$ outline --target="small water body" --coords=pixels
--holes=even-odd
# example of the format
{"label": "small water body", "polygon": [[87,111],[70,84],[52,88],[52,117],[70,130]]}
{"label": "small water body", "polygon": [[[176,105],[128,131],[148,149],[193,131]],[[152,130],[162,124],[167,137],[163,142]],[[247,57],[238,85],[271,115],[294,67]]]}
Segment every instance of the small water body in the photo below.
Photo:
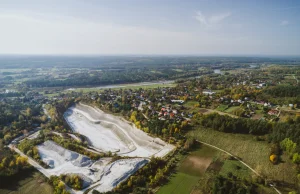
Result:
{"label": "small water body", "polygon": [[258,66],[256,65],[250,64],[250,68],[256,68]]}

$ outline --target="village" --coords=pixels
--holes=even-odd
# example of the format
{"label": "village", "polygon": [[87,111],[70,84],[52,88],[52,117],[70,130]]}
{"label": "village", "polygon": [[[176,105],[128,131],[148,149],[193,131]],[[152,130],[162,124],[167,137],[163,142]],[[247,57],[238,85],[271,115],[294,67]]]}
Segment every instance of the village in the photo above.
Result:
{"label": "village", "polygon": [[[293,79],[285,79],[285,76],[274,76],[271,70],[258,71],[246,69],[237,73],[230,70],[183,80],[180,79],[171,84],[163,84],[153,87],[148,85],[138,87],[132,86],[94,88],[69,90],[56,88],[55,89],[47,88],[43,91],[33,88],[28,91],[24,90],[4,90],[0,95],[0,102],[11,112],[18,111],[22,112],[17,122],[13,122],[3,129],[4,143],[9,144],[9,147],[24,156],[28,156],[31,164],[52,180],[54,188],[58,188],[58,180],[64,180],[68,191],[72,193],[80,193],[90,189],[100,183],[105,185],[94,190],[95,192],[118,191],[129,191],[132,178],[128,179],[134,173],[138,173],[143,167],[159,161],[154,160],[152,156],[162,160],[165,166],[159,167],[168,169],[163,172],[159,171],[149,180],[152,184],[147,187],[151,190],[157,187],[160,181],[165,179],[178,164],[172,158],[181,157],[185,152],[189,152],[195,141],[194,137],[184,137],[192,131],[198,130],[198,127],[223,132],[249,134],[259,141],[266,141],[271,130],[267,122],[280,123],[274,126],[279,128],[285,122],[296,124],[299,112],[297,98],[276,98],[273,94],[273,88],[281,87],[281,83],[295,84]],[[121,161],[115,166],[127,164],[126,171],[111,177],[110,173],[101,170],[109,168],[110,161]],[[52,153],[52,149],[75,156],[71,158]],[[272,152],[270,157],[280,157],[280,152]],[[69,179],[74,179],[78,180],[76,185],[70,184]],[[136,134],[147,134],[148,138],[143,135],[135,140]],[[70,172],[74,171],[78,172],[78,176],[71,176]],[[149,138],[146,144],[137,140]],[[72,165],[83,159],[81,166]],[[9,104],[13,104],[16,109],[8,109]],[[137,161],[134,157],[141,157],[145,160]],[[68,164],[63,164],[62,160],[69,160]],[[273,159],[272,165],[277,164],[277,160]],[[100,114],[96,117],[92,116],[99,111]],[[62,164],[68,166],[62,171]],[[8,129],[20,129],[12,132]],[[86,104],[90,109],[83,108]],[[228,158],[221,162],[226,163]],[[99,166],[98,161],[104,164]],[[86,167],[84,161],[88,161]],[[122,118],[117,123],[118,118]],[[132,124],[127,126],[127,122]],[[135,131],[131,131],[132,126]],[[274,133],[274,138],[278,135]],[[210,138],[210,133],[206,136]]]}

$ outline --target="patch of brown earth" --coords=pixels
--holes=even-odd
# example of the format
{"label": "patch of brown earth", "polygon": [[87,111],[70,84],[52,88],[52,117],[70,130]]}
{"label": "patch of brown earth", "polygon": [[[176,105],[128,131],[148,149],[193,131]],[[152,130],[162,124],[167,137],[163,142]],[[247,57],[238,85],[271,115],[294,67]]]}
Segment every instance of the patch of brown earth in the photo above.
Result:
{"label": "patch of brown earth", "polygon": [[210,110],[204,109],[200,109],[200,111],[199,109],[200,113],[205,113],[209,111]]}
{"label": "patch of brown earth", "polygon": [[192,167],[196,170],[198,170],[202,173],[204,173],[211,163],[212,162],[212,158],[201,158],[194,156],[189,156],[187,159],[187,165],[188,165]]}

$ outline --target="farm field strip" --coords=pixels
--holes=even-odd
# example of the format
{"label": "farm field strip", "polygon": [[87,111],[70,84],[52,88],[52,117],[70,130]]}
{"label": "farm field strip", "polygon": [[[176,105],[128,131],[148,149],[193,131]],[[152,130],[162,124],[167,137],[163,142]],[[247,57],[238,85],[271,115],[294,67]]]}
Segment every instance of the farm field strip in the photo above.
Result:
{"label": "farm field strip", "polygon": [[192,151],[186,156],[181,156],[180,161],[176,169],[176,173],[172,174],[170,177],[170,181],[165,185],[160,188],[157,193],[160,194],[168,193],[177,194],[186,193],[190,193],[204,175],[209,167],[213,162],[213,158],[219,155],[221,153],[208,146],[199,144],[200,146]]}
{"label": "farm field strip", "polygon": [[148,88],[167,87],[172,87],[176,86],[175,81],[171,80],[167,81],[163,81],[143,82],[138,83],[120,84],[108,85],[95,87],[83,88],[85,87],[80,88],[80,87],[66,89],[65,91],[77,91],[77,92],[81,91],[86,92],[97,91],[107,89],[121,89],[119,88],[127,89],[131,88],[132,89],[144,88]]}

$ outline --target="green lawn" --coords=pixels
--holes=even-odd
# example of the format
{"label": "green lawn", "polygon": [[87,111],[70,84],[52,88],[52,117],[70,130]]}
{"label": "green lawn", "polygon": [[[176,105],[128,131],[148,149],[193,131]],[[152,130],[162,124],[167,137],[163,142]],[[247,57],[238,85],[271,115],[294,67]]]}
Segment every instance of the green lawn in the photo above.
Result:
{"label": "green lawn", "polygon": [[185,106],[188,108],[194,108],[195,105],[200,104],[196,101],[188,101],[184,103],[184,107]]}
{"label": "green lawn", "polygon": [[[125,89],[137,89],[141,88],[145,89],[149,89],[161,87],[175,87],[176,85],[175,83],[171,83],[169,84],[161,84],[143,85],[136,85],[132,84],[124,85],[117,85],[113,88],[111,88],[112,90]],[[69,90],[68,92],[74,91],[77,92],[81,92],[86,93],[95,91],[99,91],[98,92],[102,90],[108,89],[109,88],[102,89],[104,88],[98,88],[95,87],[91,88],[77,88],[73,90]]]}
{"label": "green lawn", "polygon": [[228,113],[232,113],[241,107],[238,106],[234,106],[228,107],[228,105],[226,105],[220,104],[215,110]]}
{"label": "green lawn", "polygon": [[243,165],[243,164],[236,160],[225,160],[223,165],[219,173],[221,175],[226,177],[229,173],[232,173],[232,175],[236,176],[242,179],[251,179],[252,171]]}
{"label": "green lawn", "polygon": [[206,170],[213,161],[218,155],[220,152],[214,149],[204,145],[199,145],[199,147],[193,151],[187,156],[180,161],[175,174],[172,174],[168,183],[159,189],[158,194],[181,194],[190,193],[203,175],[205,174]]}
{"label": "green lawn", "polygon": [[226,113],[232,113],[241,107],[239,106],[232,106],[225,110]]}
{"label": "green lawn", "polygon": [[157,193],[160,194],[187,194],[191,192],[194,186],[195,185],[196,185],[199,179],[199,177],[186,174],[186,173],[179,172],[173,175],[172,176],[169,183],[161,188],[160,189]]}
{"label": "green lawn", "polygon": [[[177,85],[174,83],[171,83],[167,84],[161,84],[143,85],[140,86],[132,84],[124,85],[116,85],[116,87],[110,89],[113,89],[111,90],[128,89],[137,89],[141,88],[145,89],[149,89],[161,87],[174,87]],[[55,92],[51,94],[43,94],[45,93],[41,91],[40,93],[46,96],[51,97],[58,95],[60,94],[58,93],[71,93],[72,91],[77,92],[89,93],[90,92],[99,92],[104,90],[106,89],[101,88],[93,87],[91,88],[76,88],[73,90],[66,90],[58,92]]]}
{"label": "green lawn", "polygon": [[196,105],[200,104],[196,101],[188,101],[184,103],[184,108],[185,106],[188,110],[188,112],[197,113],[201,110],[201,108],[194,105]]}
{"label": "green lawn", "polygon": [[183,70],[181,69],[171,69],[177,72],[183,72]]}
{"label": "green lawn", "polygon": [[8,177],[0,177],[0,194],[52,194],[53,190],[51,186],[46,182],[46,178],[40,173],[33,169],[29,170],[27,170],[20,173],[16,176]]}
{"label": "green lawn", "polygon": [[220,104],[216,109],[216,110],[221,111],[226,111],[224,110],[228,109],[228,105],[226,105]]}

